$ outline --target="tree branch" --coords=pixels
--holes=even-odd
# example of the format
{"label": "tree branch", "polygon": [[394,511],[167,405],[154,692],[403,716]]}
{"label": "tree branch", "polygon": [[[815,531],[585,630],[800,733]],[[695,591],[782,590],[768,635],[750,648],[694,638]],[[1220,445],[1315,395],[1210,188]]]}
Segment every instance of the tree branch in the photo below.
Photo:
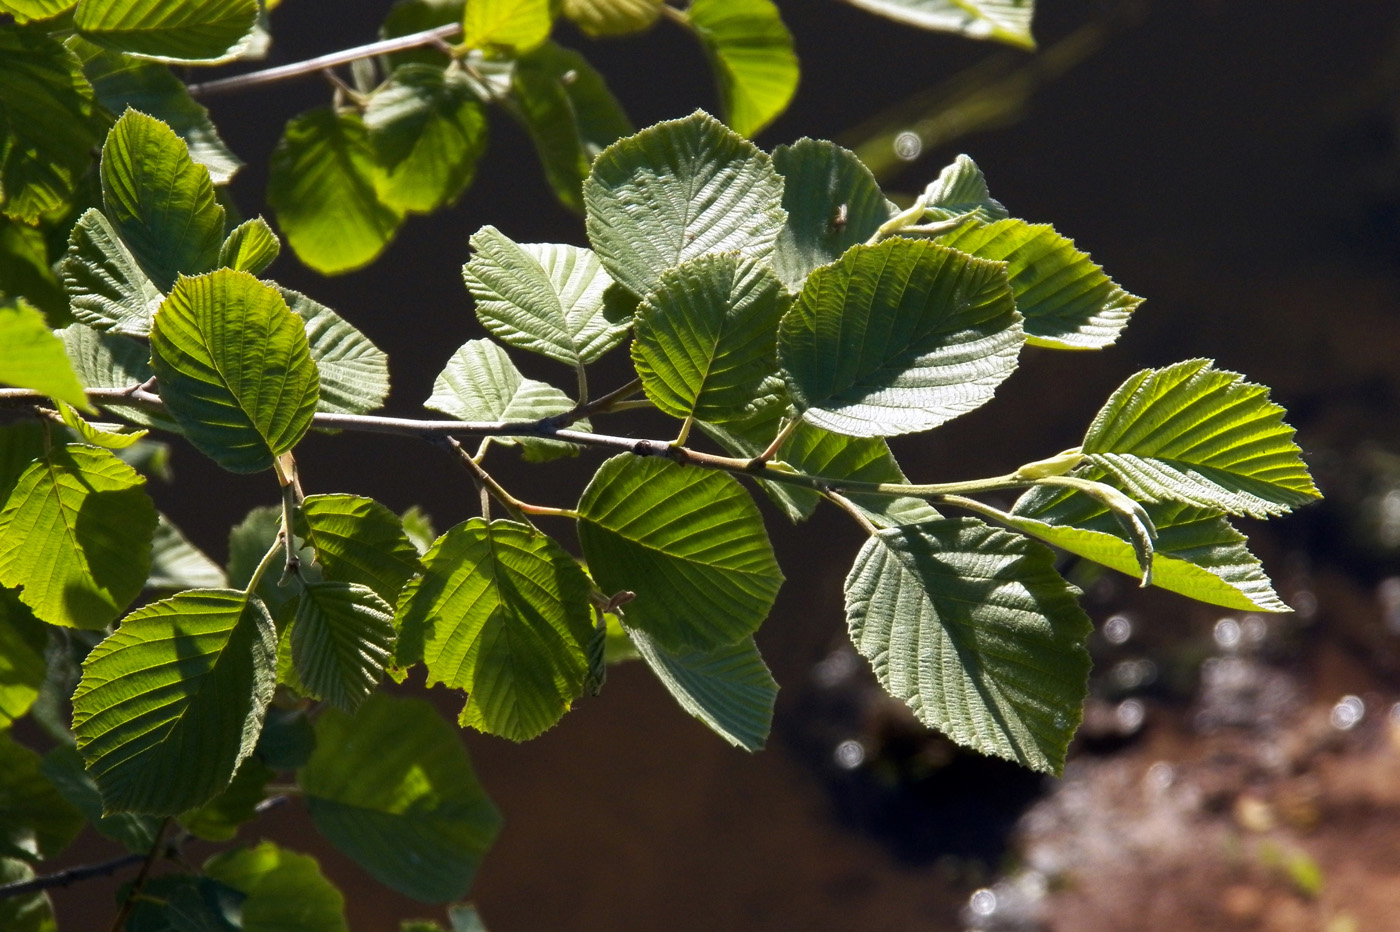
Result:
{"label": "tree branch", "polygon": [[127,868],[144,863],[147,853],[133,853],[98,864],[78,866],[35,878],[30,880],[0,885],[0,900],[41,892],[48,889],[68,886],[74,883],[98,877],[109,876]]}

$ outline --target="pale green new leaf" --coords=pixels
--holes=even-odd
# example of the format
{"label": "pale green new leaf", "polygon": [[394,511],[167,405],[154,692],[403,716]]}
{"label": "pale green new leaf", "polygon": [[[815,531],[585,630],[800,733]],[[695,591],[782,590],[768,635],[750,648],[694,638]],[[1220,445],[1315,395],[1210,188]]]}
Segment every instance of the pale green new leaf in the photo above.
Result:
{"label": "pale green new leaf", "polygon": [[228,580],[222,569],[209,557],[188,540],[180,530],[164,514],[160,514],[153,539],[151,568],[145,584],[148,589],[179,590],[195,588],[223,588],[228,586]]}
{"label": "pale green new leaf", "polygon": [[212,64],[235,57],[256,26],[259,8],[256,0],[111,0],[80,0],[74,21],[80,35],[92,42],[112,50],[166,62]]}
{"label": "pale green new leaf", "polygon": [[664,0],[562,0],[562,14],[588,35],[593,37],[622,35],[643,31],[652,25],[659,17]]}
{"label": "pale green new leaf", "polygon": [[937,178],[927,186],[921,198],[925,203],[925,218],[932,221],[947,220],[971,213],[986,223],[1008,218],[1010,214],[1001,203],[991,197],[984,174],[969,156],[962,154],[942,170]]}
{"label": "pale green new leaf", "polygon": [[390,390],[387,355],[362,332],[331,309],[292,289],[280,288],[280,293],[290,309],[304,321],[310,355],[319,373],[318,411],[333,413],[365,414],[381,408]]}
{"label": "pale green new leaf", "polygon": [[767,265],[729,253],[699,257],[664,272],[656,289],[647,295],[636,312],[636,334],[632,347],[632,358],[647,395],[660,410],[677,418],[693,418],[718,423],[745,418],[763,403],[763,389],[782,388],[773,377],[778,370],[776,340],[778,322],[791,305],[791,297]]}
{"label": "pale green new leaf", "polygon": [[218,263],[220,267],[246,271],[254,275],[260,275],[280,254],[281,242],[264,219],[258,217],[241,224],[230,232],[222,244]]}
{"label": "pale green new leaf", "polygon": [[1320,497],[1293,439],[1294,430],[1283,422],[1284,409],[1268,400],[1268,388],[1244,381],[1240,374],[1214,368],[1210,360],[1194,359],[1156,370],[1142,370],[1121,385],[1092,422],[1081,447],[1087,460],[1120,480],[1127,494],[1145,501],[1172,500],[1233,514],[1260,517],[1280,514]]}
{"label": "pale green new leaf", "polygon": [[320,273],[333,274],[354,270],[374,260],[395,235],[404,214],[381,201],[376,188],[382,181],[382,170],[376,165],[367,129],[358,113],[338,113],[326,107],[301,114],[289,122],[269,164],[268,201],[286,238],[300,260]]}
{"label": "pale green new leaf", "polygon": [[472,258],[462,269],[465,282],[475,301],[476,314],[486,328],[504,343],[542,354],[571,366],[591,363],[623,340],[631,325],[631,311],[609,291],[613,281],[592,251],[564,244],[517,244],[489,225],[471,236]]}
{"label": "pale green new leaf", "polygon": [[[46,893],[39,892],[23,896],[12,897],[0,900],[0,927],[10,932],[58,932],[51,901]],[[24,883],[35,879],[33,868],[25,862],[17,859],[0,858],[0,884]]]}
{"label": "pale green new leaf", "polygon": [[116,632],[94,648],[83,663],[84,675],[73,698],[76,743],[101,791],[106,813],[126,811],[171,816],[206,803],[226,787],[254,746],[275,685],[276,639],[272,620],[260,601],[236,590],[192,590],[145,606],[125,618]]}
{"label": "pale green new leaf", "polygon": [[194,275],[217,267],[224,234],[224,209],[217,201],[208,169],[191,161],[186,143],[161,121],[133,110],[127,110],[112,128],[102,149],[101,176],[104,212],[127,248],[158,289],[168,291],[180,274]]}
{"label": "pale green new leaf", "polygon": [[98,103],[113,114],[120,114],[129,108],[151,116],[165,123],[186,142],[191,160],[207,168],[214,185],[228,184],[243,164],[220,137],[205,108],[191,97],[184,83],[164,65],[105,50],[79,38],[73,38],[68,43],[82,60],[84,74],[91,83]]}
{"label": "pale green new leaf", "polygon": [[698,111],[687,118],[659,123],[612,145],[598,157],[584,186],[588,237],[612,277],[639,297],[656,288],[664,271],[701,255],[735,251],[760,261],[771,258],[787,215],[782,207],[783,183],[767,155],[708,115]]}
{"label": "pale green new leaf", "polygon": [[792,401],[805,419],[814,425],[852,436],[886,436],[928,430],[989,401],[999,384],[1014,371],[1025,337],[1003,263],[982,260],[929,242],[896,238],[875,246],[854,246],[835,263],[814,271],[779,329],[778,347]]}
{"label": "pale green new leaf", "polygon": [[366,586],[354,583],[326,581],[306,583],[303,587],[290,637],[293,661],[298,678],[307,694],[352,713],[378,685],[391,656],[395,635],[392,607]]}
{"label": "pale green new leaf", "polygon": [[[531,422],[572,411],[574,403],[563,391],[545,383],[524,378],[501,347],[486,340],[472,340],[460,347],[435,381],[433,394],[424,405],[462,420],[484,422]],[[560,441],[528,437],[493,437],[491,442],[509,446],[520,445],[528,459],[540,459],[572,454],[576,448]],[[585,420],[575,423],[580,429],[588,430]]]}
{"label": "pale green new leaf", "polygon": [[283,849],[268,840],[256,846],[219,853],[204,863],[204,871],[210,878],[243,894],[241,921],[242,932],[348,932],[343,895],[323,874],[315,858]]}
{"label": "pale green new leaf", "polygon": [[590,572],[604,593],[636,592],[636,599],[625,605],[627,626],[649,634],[663,649],[674,651],[709,650],[751,636],[769,613],[783,579],[759,513],[750,496],[732,476],[664,460],[623,454],[604,462],[584,492],[579,504],[578,534]]}
{"label": "pale green new leaf", "polygon": [[[1177,501],[1149,502],[1145,507],[1157,531],[1153,544],[1151,584],[1203,602],[1246,611],[1282,612],[1291,610],[1275,593],[1258,560],[1248,551],[1246,538],[1217,510],[1200,508]],[[1005,520],[1017,529],[1076,554],[1138,578],[1142,575],[1135,549],[1122,527],[1105,505],[1077,490],[1042,488],[1026,491]],[[1079,473],[1086,478],[1106,481],[1101,470]]]}
{"label": "pale green new leaf", "polygon": [[1035,49],[1035,41],[1030,31],[1036,0],[846,0],[851,4],[882,16],[925,29],[954,32],[976,39],[990,39],[1026,49]]}
{"label": "pale green new leaf", "polygon": [[728,123],[740,135],[753,136],[783,112],[796,92],[799,79],[799,66],[791,35],[782,21],[777,5],[770,0],[694,0],[686,11],[687,20],[702,41],[715,74]]}
{"label": "pale green new leaf", "polygon": [[788,218],[778,240],[772,266],[789,290],[800,291],[811,270],[834,261],[852,246],[867,242],[897,210],[884,196],[874,176],[852,152],[831,142],[804,138],[791,145],[780,146],[773,152],[773,166],[784,179],[783,205]]}
{"label": "pale green new leaf", "polygon": [[921,722],[938,729],[959,744],[1045,772],[1061,772],[1067,747],[1081,719],[1091,661],[1083,643],[1093,626],[1076,601],[1077,592],[1055,572],[1053,551],[1034,541],[966,518],[884,530],[869,538],[845,582],[847,620],[856,649],[871,662],[882,687],[907,703]]}
{"label": "pale green new leaf", "polygon": [[5,299],[0,296],[0,384],[31,390],[88,410],[93,410],[65,352],[63,344],[47,326],[43,314],[22,299]]}
{"label": "pale green new leaf", "polygon": [[[0,733],[9,728],[14,721],[25,715],[33,704],[45,682],[46,668],[45,654],[48,637],[46,628],[12,592],[0,589]],[[1,496],[6,490],[0,489]]]}
{"label": "pale green new leaf", "polygon": [[316,723],[317,749],[299,775],[312,819],[321,833],[380,882],[401,893],[426,902],[449,902],[466,896],[481,860],[498,835],[502,819],[477,780],[459,734],[422,699],[400,699],[376,692],[353,717],[334,708],[325,710]]}
{"label": "pale green new leaf", "polygon": [[0,207],[5,215],[30,224],[63,208],[91,161],[91,150],[99,140],[102,127],[90,85],[84,77],[77,57],[48,35],[41,26],[27,29],[0,29],[0,113],[0,139],[9,140],[0,150]]}
{"label": "pale green new leaf", "polygon": [[146,436],[149,431],[143,430],[128,433],[123,430],[120,425],[91,423],[84,419],[68,404],[58,401],[60,417],[65,426],[69,428],[79,441],[90,445],[112,450],[120,450],[129,448]]}
{"label": "pale green new leaf", "polygon": [[83,826],[83,817],[54,787],[40,771],[40,758],[34,752],[14,741],[8,731],[0,731],[0,857],[16,858],[35,863],[55,858],[71,843]]}
{"label": "pale green new leaf", "polygon": [[232,472],[255,472],[271,467],[273,458],[292,449],[310,425],[318,399],[318,373],[310,355],[303,321],[289,309],[276,288],[244,272],[224,269],[201,276],[181,279],[156,314],[151,335],[152,361],[166,405],[193,445]]}
{"label": "pale green new leaf", "polygon": [[1032,225],[1017,219],[1006,219],[990,224],[967,223],[938,239],[938,243],[987,259],[1005,261],[1018,311],[1022,314],[1028,343],[1056,349],[1100,349],[1114,343],[1142,299],[1125,292],[1068,239],[1061,236],[1049,225]]}
{"label": "pale green new leaf", "polygon": [[[108,388],[129,389],[143,384],[153,377],[148,347],[133,338],[112,332],[103,333],[83,324],[74,324],[56,333],[63,342],[68,357],[83,384],[89,388]],[[179,425],[167,416],[133,406],[123,406],[109,401],[103,406],[106,410],[134,423],[179,433]]]}
{"label": "pale green new leaf", "polygon": [[469,81],[460,70],[411,63],[397,67],[389,79],[372,94],[364,111],[364,121],[377,162],[384,171],[377,190],[382,201],[397,211],[429,213],[456,201],[473,180],[476,164],[487,144],[487,126],[484,108],[471,89]]}
{"label": "pale green new leaf", "polygon": [[309,495],[300,506],[296,532],[315,551],[315,558],[326,579],[366,586],[391,606],[395,604],[405,584],[421,570],[417,552],[405,533],[401,520],[383,505],[372,499],[346,494]]}
{"label": "pale green new leaf", "polygon": [[420,642],[429,682],[466,690],[469,695],[460,723],[516,741],[532,739],[554,725],[582,692],[587,668],[584,648],[593,630],[588,578],[570,555],[552,539],[520,523],[474,518],[447,531],[423,558],[424,574],[411,583],[400,603],[397,621],[402,637],[415,656]]}
{"label": "pale green new leaf", "polygon": [[20,597],[42,621],[66,626],[99,630],[114,620],[139,593],[149,572],[151,539],[156,525],[156,511],[144,488],[145,479],[108,451],[81,445],[57,446],[25,469],[0,514],[0,586],[21,587]]}
{"label": "pale green new leaf", "polygon": [[642,631],[630,631],[630,636],[639,654],[666,688],[683,708],[733,745],[752,752],[762,749],[770,732],[778,687],[750,636],[732,644],[701,651],[668,652],[659,647]]}
{"label": "pale green new leaf", "polygon": [[165,295],[148,277],[107,218],[95,208],[90,208],[81,217],[70,234],[67,253],[58,267],[69,298],[72,315],[79,321],[105,331],[144,337],[149,333],[151,319]]}
{"label": "pale green new leaf", "polygon": [[67,801],[104,837],[118,842],[132,852],[148,852],[154,843],[160,821],[152,817],[130,813],[104,815],[101,796],[96,783],[86,771],[81,756],[74,747],[63,745],[46,754],[40,765],[41,773]]}
{"label": "pale green new leaf", "polygon": [[552,26],[554,11],[551,0],[471,0],[466,5],[463,23],[463,45],[473,49],[486,49],[490,47],[502,47],[518,53],[527,52],[546,40]]}

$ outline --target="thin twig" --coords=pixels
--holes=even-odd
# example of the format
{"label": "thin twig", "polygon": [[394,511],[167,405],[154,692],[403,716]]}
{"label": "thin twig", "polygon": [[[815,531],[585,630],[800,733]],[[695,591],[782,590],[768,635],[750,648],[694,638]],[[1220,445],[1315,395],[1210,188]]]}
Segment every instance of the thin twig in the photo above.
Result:
{"label": "thin twig", "polygon": [[462,27],[459,22],[400,37],[384,40],[294,63],[188,86],[189,93],[196,97],[232,92],[318,72],[357,60],[428,45],[435,45],[458,34]]}
{"label": "thin twig", "polygon": [[144,853],[134,853],[93,865],[82,865],[35,878],[30,880],[0,885],[0,900],[41,892],[48,889],[65,887],[92,878],[108,876],[142,863],[148,855]]}

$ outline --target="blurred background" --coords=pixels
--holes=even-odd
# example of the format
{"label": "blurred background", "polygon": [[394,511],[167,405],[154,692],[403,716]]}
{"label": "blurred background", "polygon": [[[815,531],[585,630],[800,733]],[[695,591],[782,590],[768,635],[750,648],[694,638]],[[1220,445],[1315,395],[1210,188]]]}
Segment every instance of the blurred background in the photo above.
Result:
{"label": "blurred background", "polygon": [[[782,689],[769,748],[754,756],[732,749],[682,712],[640,664],[613,668],[605,689],[541,738],[522,746],[468,732],[464,740],[507,825],[477,880],[473,897],[492,932],[551,930],[1306,930],[1364,932],[1400,929],[1400,289],[1400,6],[1392,0],[1139,0],[1040,0],[1035,55],[903,27],[831,0],[779,2],[803,64],[802,84],[792,108],[757,140],[765,149],[804,135],[842,140],[880,168],[887,191],[916,193],[959,151],[973,156],[1012,215],[1053,224],[1145,303],[1118,346],[1092,356],[1031,350],[991,405],[894,449],[914,482],[996,475],[1076,443],[1099,405],[1130,372],[1202,355],[1275,389],[1328,499],[1288,519],[1243,527],[1294,615],[1233,615],[1066,562],[1095,622],[1092,697],[1063,780],[955,750],[878,691],[864,661],[847,648],[840,587],[862,535],[843,515],[824,511],[796,530],[762,501],[788,581],[758,641]],[[414,415],[452,350],[481,332],[460,276],[470,234],[489,222],[519,242],[585,242],[581,220],[556,205],[523,132],[499,118],[474,185],[453,210],[411,221],[370,269],[328,280],[301,268],[287,249],[268,274],[341,312],[389,353],[394,381],[390,412]],[[442,530],[477,512],[468,478],[438,451],[385,437],[311,437],[297,452],[308,493],[353,490],[400,510],[418,503]],[[718,104],[698,45],[666,23],[635,39],[594,42],[559,28],[605,75],[638,127]],[[231,187],[244,214],[265,213],[266,163],[287,118],[330,99],[326,83],[314,78],[207,100],[225,140],[248,163]],[[226,531],[253,506],[277,501],[266,476],[235,477],[177,446],[174,484],[151,489],[159,504],[216,560],[227,555]],[[353,929],[396,930],[399,919],[440,913],[389,892],[320,840],[295,804],[243,829],[314,853],[347,895]],[[273,17],[273,65],[371,41],[390,3],[286,1]],[[589,470],[569,462],[522,470],[510,488],[531,502],[572,505]],[[54,894],[63,920],[111,915],[100,883]],[[622,358],[593,380],[603,390],[626,379]],[[551,364],[518,360],[530,377],[559,380]],[[437,692],[443,712],[455,716],[461,698]],[[674,429],[641,419],[639,437]]]}

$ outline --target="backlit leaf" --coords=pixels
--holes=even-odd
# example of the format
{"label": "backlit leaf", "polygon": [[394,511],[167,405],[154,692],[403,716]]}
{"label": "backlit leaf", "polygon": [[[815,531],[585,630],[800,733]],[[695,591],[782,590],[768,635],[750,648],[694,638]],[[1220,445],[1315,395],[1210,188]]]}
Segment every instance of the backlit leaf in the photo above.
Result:
{"label": "backlit leaf", "polygon": [[52,18],[76,5],[77,0],[3,0],[0,4],[0,10],[14,16],[19,23],[24,23],[31,20],[39,20]]}
{"label": "backlit leaf", "polygon": [[694,0],[686,11],[688,21],[702,41],[716,76],[728,123],[740,135],[753,136],[784,111],[796,92],[799,76],[798,60],[793,48],[793,40],[782,20],[777,5],[770,0]]}
{"label": "backlit leaf", "polygon": [[307,583],[303,586],[291,635],[291,645],[296,673],[307,694],[352,713],[378,685],[391,656],[394,639],[393,608],[365,585],[327,581]]}
{"label": "backlit leaf", "polygon": [[483,49],[495,46],[505,47],[520,53],[526,52],[544,42],[552,28],[553,12],[551,0],[471,0],[466,5],[464,20],[463,44],[472,49]]}
{"label": "backlit leaf", "polygon": [[1009,213],[1001,203],[991,197],[984,174],[969,156],[962,154],[940,172],[939,176],[925,188],[923,199],[926,203],[925,218],[933,221],[946,220],[971,213],[986,223],[1009,217]]}
{"label": "backlit leaf", "polygon": [[907,703],[920,721],[945,733],[958,744],[1046,772],[1060,773],[1068,744],[1081,719],[1090,662],[1084,643],[1093,626],[1075,600],[1077,592],[1054,571],[1054,554],[1038,542],[964,518],[889,529],[872,536],[860,551],[845,585],[848,623],[855,648],[870,661],[883,688]]}
{"label": "backlit leaf", "polygon": [[0,298],[0,384],[28,389],[87,410],[92,410],[84,391],[65,353],[63,343],[50,331],[42,313],[23,300]]}
{"label": "backlit leaf", "polygon": [[236,837],[241,826],[257,817],[257,808],[267,796],[267,784],[275,776],[274,772],[255,756],[251,755],[243,760],[229,785],[202,806],[180,814],[178,824],[195,837],[210,841],[228,841]]}
{"label": "backlit leaf", "polygon": [[212,879],[244,894],[241,913],[243,932],[348,932],[343,894],[324,876],[314,857],[287,851],[268,840],[254,847],[222,852],[205,861],[204,871]]}
{"label": "backlit leaf", "polygon": [[400,519],[382,504],[371,499],[347,494],[308,495],[300,507],[296,532],[311,547],[326,579],[367,586],[389,605],[395,604],[404,585],[421,570],[416,550],[406,536]]}
{"label": "backlit leaf", "polygon": [[680,705],[730,743],[751,752],[763,748],[770,731],[778,688],[751,637],[706,651],[666,652],[643,633],[636,630],[630,634],[640,655]]}
{"label": "backlit leaf", "polygon": [[161,61],[211,63],[228,59],[236,55],[256,24],[259,9],[256,0],[186,0],[176,3],[165,0],[80,0],[74,22],[83,37],[104,47]]}
{"label": "backlit leaf", "polygon": [[70,406],[60,401],[58,406],[62,422],[68,427],[79,441],[90,445],[113,450],[121,450],[129,448],[146,436],[148,431],[143,430],[128,432],[121,429],[121,425],[92,423],[84,419]]}
{"label": "backlit leaf", "polygon": [[954,32],[976,39],[990,39],[1027,49],[1035,49],[1035,42],[1030,31],[1036,0],[846,0],[852,4],[882,16],[925,29]]}
{"label": "backlit leaf", "polygon": [[280,241],[265,220],[259,217],[241,224],[228,234],[220,249],[219,266],[248,272],[259,276],[280,254]]}
{"label": "backlit leaf", "polygon": [[593,37],[623,35],[644,30],[652,25],[659,16],[664,0],[562,0],[562,13],[585,33]]}

